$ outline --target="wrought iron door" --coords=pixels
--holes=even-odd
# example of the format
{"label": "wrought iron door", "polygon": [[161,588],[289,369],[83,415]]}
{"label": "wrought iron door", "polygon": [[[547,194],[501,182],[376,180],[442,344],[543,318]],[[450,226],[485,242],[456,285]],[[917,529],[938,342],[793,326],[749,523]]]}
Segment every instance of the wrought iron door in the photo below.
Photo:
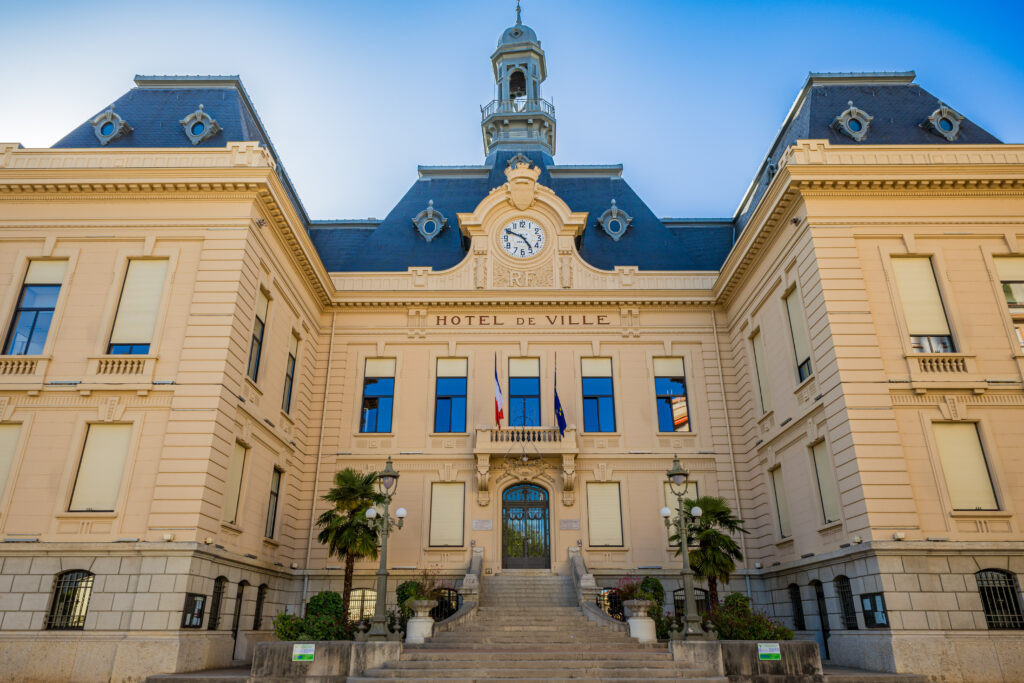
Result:
{"label": "wrought iron door", "polygon": [[550,568],[550,543],[548,494],[542,487],[528,484],[520,484],[509,488],[503,493],[502,524],[503,553],[501,566],[508,569],[523,568]]}

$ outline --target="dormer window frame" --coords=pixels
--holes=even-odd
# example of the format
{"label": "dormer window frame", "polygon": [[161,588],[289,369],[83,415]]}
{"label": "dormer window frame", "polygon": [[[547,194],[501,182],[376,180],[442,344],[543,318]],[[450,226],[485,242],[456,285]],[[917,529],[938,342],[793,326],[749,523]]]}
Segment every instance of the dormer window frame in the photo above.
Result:
{"label": "dormer window frame", "polygon": [[131,126],[115,112],[114,112],[113,105],[90,121],[93,131],[100,143],[104,146],[130,133],[132,130]]}
{"label": "dormer window frame", "polygon": [[940,102],[940,107],[933,112],[925,121],[921,126],[931,132],[944,138],[950,142],[954,141],[958,137],[961,130],[961,123],[965,117],[946,105]]}
{"label": "dormer window frame", "polygon": [[861,142],[867,137],[870,125],[874,118],[864,111],[854,106],[853,102],[849,100],[847,109],[837,116],[832,125],[833,129],[857,142]]}
{"label": "dormer window frame", "polygon": [[194,146],[198,145],[215,136],[222,130],[217,121],[204,110],[204,105],[200,104],[198,109],[179,121],[183,128],[186,135]]}

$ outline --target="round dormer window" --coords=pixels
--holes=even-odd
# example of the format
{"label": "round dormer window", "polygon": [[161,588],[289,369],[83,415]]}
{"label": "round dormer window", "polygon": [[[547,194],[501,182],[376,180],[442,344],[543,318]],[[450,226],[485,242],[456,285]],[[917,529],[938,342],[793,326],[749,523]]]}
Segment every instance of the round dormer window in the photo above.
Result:
{"label": "round dormer window", "polygon": [[129,134],[132,130],[128,123],[113,111],[112,106],[90,121],[94,134],[102,145],[106,145],[112,141]]}
{"label": "round dormer window", "polygon": [[847,126],[851,131],[855,133],[859,133],[863,128],[863,124],[858,119],[852,118],[847,122]]}
{"label": "round dormer window", "polygon": [[867,137],[870,125],[873,119],[868,113],[856,107],[851,100],[847,109],[838,115],[832,123],[832,128],[841,134],[859,142],[863,141]]}
{"label": "round dormer window", "polygon": [[617,219],[613,219],[608,221],[607,226],[607,232],[612,235],[621,235],[624,229],[621,221]]}
{"label": "round dormer window", "polygon": [[440,234],[447,225],[447,220],[441,213],[434,209],[432,200],[429,199],[427,208],[416,215],[412,220],[414,226],[420,236],[429,243]]}
{"label": "round dormer window", "polygon": [[943,117],[938,121],[938,127],[943,131],[947,132],[952,132],[954,128],[954,124],[949,118]]}
{"label": "round dormer window", "polygon": [[612,198],[610,208],[603,213],[598,219],[597,224],[607,235],[617,242],[625,233],[630,226],[633,220],[626,212],[618,208],[616,201]]}
{"label": "round dormer window", "polygon": [[521,36],[522,35],[522,31],[518,29],[513,29],[510,33],[511,37],[517,38]]}
{"label": "round dormer window", "polygon": [[112,134],[115,130],[115,126],[113,122],[107,121],[101,126],[100,131],[103,135],[108,136]]}
{"label": "round dormer window", "polygon": [[191,131],[194,136],[201,136],[206,128],[205,124],[200,121],[196,121],[191,127]]}
{"label": "round dormer window", "polygon": [[432,220],[428,220],[423,222],[421,227],[424,233],[428,235],[434,234],[437,230],[437,225],[436,221]]}
{"label": "round dormer window", "polygon": [[197,145],[215,136],[222,130],[217,121],[204,110],[204,106],[200,104],[198,109],[179,121],[182,126],[185,133],[193,145]]}

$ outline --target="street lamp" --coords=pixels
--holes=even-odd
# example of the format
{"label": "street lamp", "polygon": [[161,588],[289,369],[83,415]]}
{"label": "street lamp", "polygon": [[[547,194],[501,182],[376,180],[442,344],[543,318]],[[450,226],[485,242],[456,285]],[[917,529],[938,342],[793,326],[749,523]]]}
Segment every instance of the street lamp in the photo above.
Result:
{"label": "street lamp", "polygon": [[[677,497],[678,515],[678,528],[683,565],[682,571],[685,603],[685,624],[680,636],[676,630],[672,636],[677,639],[690,639],[697,640],[704,639],[708,636],[701,626],[701,620],[697,611],[692,571],[688,557],[687,518],[699,519],[702,514],[702,509],[694,505],[688,514],[684,507],[684,498],[688,491],[689,472],[681,466],[678,456],[674,456],[672,468],[666,472],[671,492]],[[668,507],[663,507],[660,512],[670,537],[672,528],[671,511]]]}
{"label": "street lamp", "polygon": [[367,640],[386,640],[390,638],[397,638],[397,634],[392,634],[387,627],[386,605],[388,572],[386,568],[387,564],[387,549],[388,537],[392,528],[401,529],[407,513],[405,508],[397,508],[394,518],[389,515],[388,508],[396,491],[399,475],[393,468],[391,458],[388,457],[384,470],[378,473],[377,480],[378,490],[384,498],[382,513],[378,514],[377,507],[369,507],[365,514],[369,524],[378,534],[380,541],[380,565],[377,573],[377,596],[375,602],[374,615],[371,620],[371,627],[367,634]]}

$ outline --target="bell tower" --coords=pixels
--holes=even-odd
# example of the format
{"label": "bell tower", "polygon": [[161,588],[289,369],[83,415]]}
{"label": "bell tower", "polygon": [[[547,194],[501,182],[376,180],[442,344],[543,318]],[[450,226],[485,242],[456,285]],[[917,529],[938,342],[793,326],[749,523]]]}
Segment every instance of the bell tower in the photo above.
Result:
{"label": "bell tower", "polygon": [[521,22],[521,10],[517,3],[515,24],[504,31],[499,39],[497,48],[491,57],[496,87],[496,99],[481,107],[482,120],[481,124],[485,154],[489,157],[497,150],[524,151],[541,151],[553,156],[555,152],[555,110],[551,103],[541,97],[540,85],[546,78],[545,56],[535,31]]}

